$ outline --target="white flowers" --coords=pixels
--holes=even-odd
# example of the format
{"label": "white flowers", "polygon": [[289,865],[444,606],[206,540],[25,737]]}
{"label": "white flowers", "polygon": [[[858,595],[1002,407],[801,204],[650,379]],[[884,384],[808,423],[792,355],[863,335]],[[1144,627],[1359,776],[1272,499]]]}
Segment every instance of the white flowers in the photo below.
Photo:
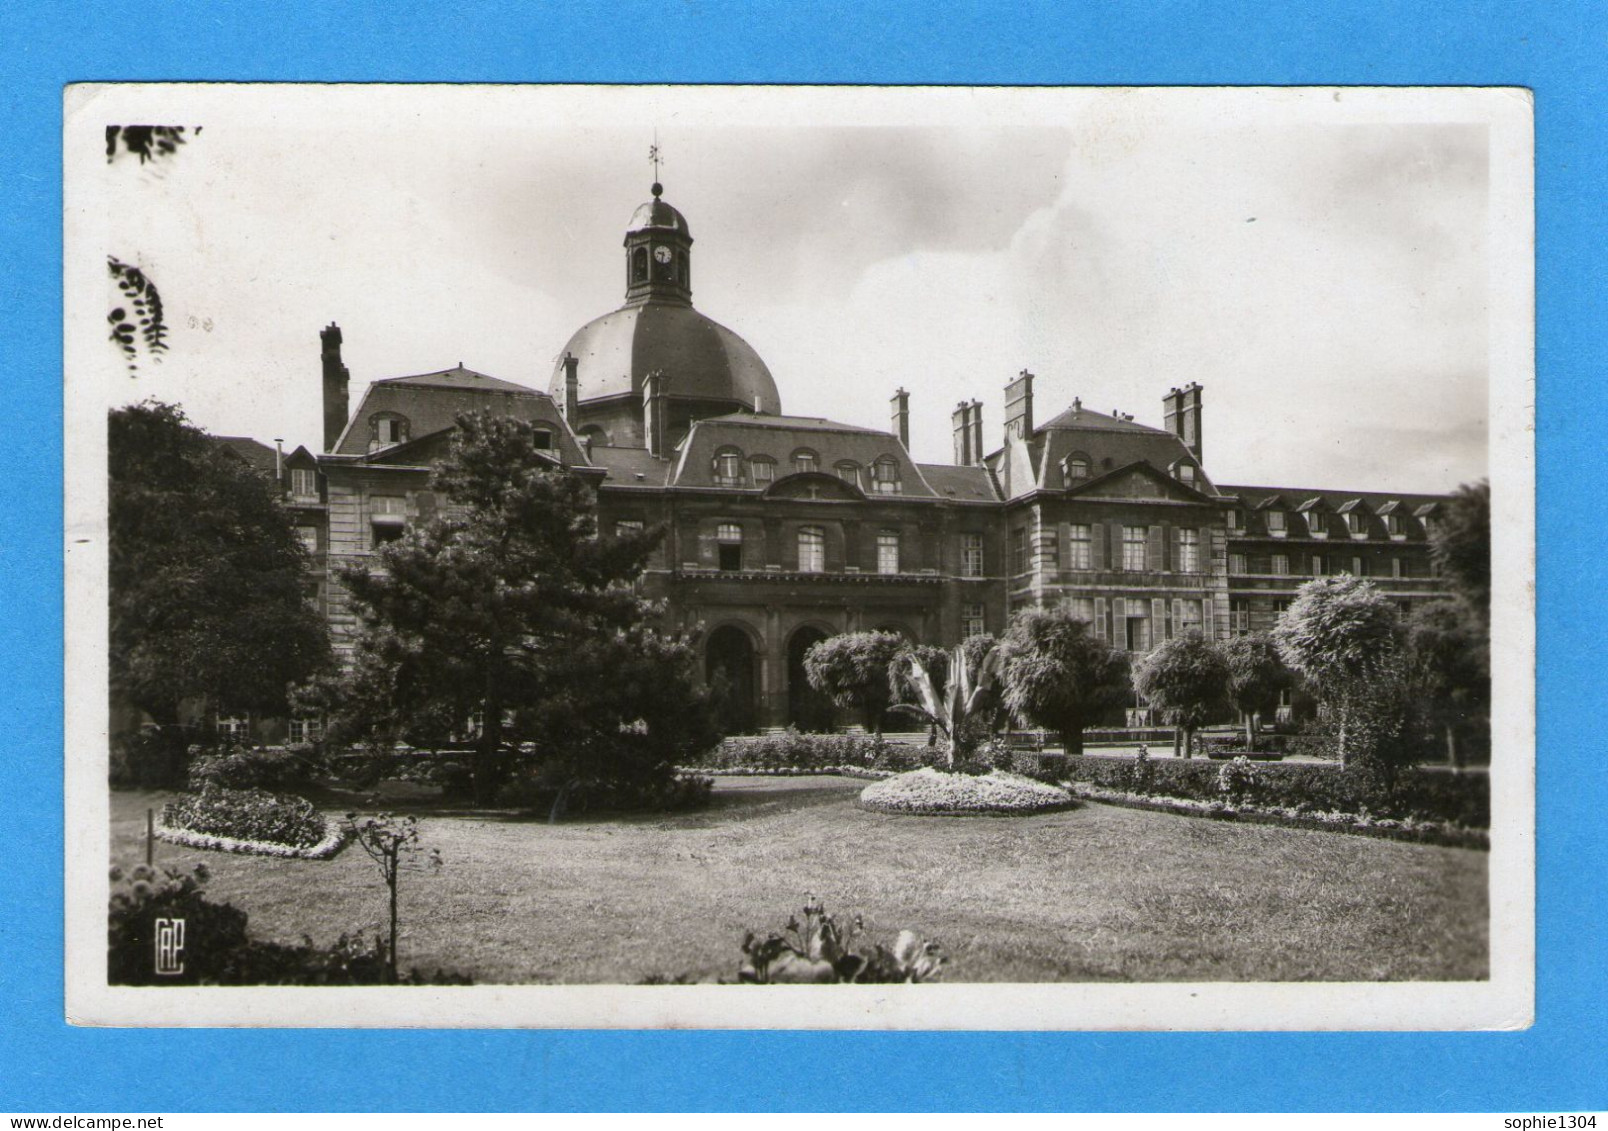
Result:
{"label": "white flowers", "polygon": [[163,824],[156,825],[155,833],[162,840],[187,847],[207,849],[236,853],[307,859],[324,859],[334,855],[345,839],[345,832],[336,822],[326,822],[325,836],[313,846],[299,847],[271,842],[243,840],[200,833]]}
{"label": "white flowers", "polygon": [[924,768],[895,776],[867,787],[860,794],[861,804],[866,808],[884,812],[914,814],[981,813],[1020,814],[1065,807],[1073,801],[1067,790],[997,770],[985,775],[965,775]]}

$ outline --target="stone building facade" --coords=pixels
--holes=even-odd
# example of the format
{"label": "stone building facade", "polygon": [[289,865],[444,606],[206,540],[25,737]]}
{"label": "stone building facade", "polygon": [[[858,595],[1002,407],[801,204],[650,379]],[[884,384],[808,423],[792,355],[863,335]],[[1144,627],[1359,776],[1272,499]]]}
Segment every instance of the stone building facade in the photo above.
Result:
{"label": "stone building facade", "polygon": [[894,392],[887,429],[786,415],[772,374],[752,347],[692,306],[692,237],[686,220],[655,187],[626,230],[626,302],[578,330],[560,352],[545,392],[463,368],[375,381],[352,412],[338,327],[321,332],[325,452],[292,452],[286,475],[338,652],[349,652],[355,623],[333,568],[370,561],[378,548],[436,510],[428,468],[446,449],[456,414],[483,408],[535,423],[556,466],[568,467],[595,485],[602,533],[663,524],[667,532],[644,577],[645,592],[666,602],[668,627],[695,635],[708,673],[730,684],[733,721],[741,727],[826,725],[831,713],[803,680],[803,653],[816,641],[843,631],[889,628],[913,640],[948,645],[972,635],[1001,632],[1012,612],[1029,606],[1066,605],[1090,621],[1099,635],[1138,655],[1192,628],[1216,637],[1268,629],[1303,581],[1324,573],[1363,573],[1404,606],[1437,594],[1428,545],[1444,497],[1215,484],[1203,460],[1203,389],[1194,384],[1164,393],[1161,428],[1074,403],[1038,424],[1031,372],[1007,382],[1001,436],[988,440],[977,400],[956,407],[952,463],[918,464],[908,452],[908,393]]}

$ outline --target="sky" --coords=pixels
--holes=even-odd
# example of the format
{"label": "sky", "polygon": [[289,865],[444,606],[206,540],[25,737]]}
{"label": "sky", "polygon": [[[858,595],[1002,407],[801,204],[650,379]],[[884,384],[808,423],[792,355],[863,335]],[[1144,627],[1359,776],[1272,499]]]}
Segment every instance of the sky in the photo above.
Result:
{"label": "sky", "polygon": [[[913,454],[924,462],[950,460],[950,412],[960,399],[981,399],[988,445],[1001,442],[1003,386],[1025,367],[1036,375],[1036,418],[1047,421],[1074,399],[1160,427],[1163,394],[1192,380],[1204,386],[1204,463],[1216,483],[1438,492],[1486,475],[1493,263],[1490,133],[1480,114],[1376,97],[1235,92],[746,91],[733,89],[153,87],[101,89],[70,108],[67,125],[69,364],[95,369],[112,405],[152,398],[177,402],[206,430],[316,448],[321,438],[319,328],[340,324],[355,409],[366,382],[462,365],[542,390],[572,331],[623,303],[622,235],[654,176],[647,150],[657,136],[665,198],[686,214],[693,237],[694,305],[747,339],[773,371],[785,411],[886,428],[893,389],[910,390]],[[140,266],[160,287],[171,332],[169,352],[129,376],[103,325],[117,294],[92,271],[107,253]],[[105,124],[140,121],[190,125],[191,139],[170,159],[104,158]]]}

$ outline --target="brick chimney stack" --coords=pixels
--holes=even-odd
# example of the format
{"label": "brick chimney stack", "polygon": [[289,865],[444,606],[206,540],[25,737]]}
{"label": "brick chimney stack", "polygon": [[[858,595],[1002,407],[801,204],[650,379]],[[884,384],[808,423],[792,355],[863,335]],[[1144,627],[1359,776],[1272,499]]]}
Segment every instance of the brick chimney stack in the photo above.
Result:
{"label": "brick chimney stack", "polygon": [[643,385],[644,439],[651,455],[661,457],[666,455],[668,444],[667,400],[668,378],[662,370],[654,370],[646,375]]}
{"label": "brick chimney stack", "polygon": [[1198,383],[1192,382],[1184,388],[1172,388],[1163,400],[1166,430],[1178,436],[1199,462],[1203,459],[1202,410],[1202,388]]}
{"label": "brick chimney stack", "polygon": [[322,349],[322,372],[324,439],[324,451],[329,452],[333,450],[347,423],[349,412],[349,372],[341,357],[342,334],[337,324],[332,321],[320,334]]}
{"label": "brick chimney stack", "polygon": [[1033,429],[1033,385],[1034,375],[1024,368],[1016,379],[1008,384],[1005,391],[1005,435],[1007,442],[1013,438],[1025,440],[1031,436]]}
{"label": "brick chimney stack", "polygon": [[898,388],[891,400],[893,430],[898,437],[902,446],[909,450],[909,394],[904,388]]}
{"label": "brick chimney stack", "polygon": [[973,463],[972,452],[971,404],[962,400],[952,414],[952,423],[954,450],[953,456],[955,465],[968,466]]}
{"label": "brick chimney stack", "polygon": [[983,461],[985,452],[983,437],[982,408],[982,403],[975,399],[970,403],[971,459],[972,465],[981,465]]}
{"label": "brick chimney stack", "polygon": [[565,373],[563,410],[566,421],[572,429],[578,429],[578,359],[566,351],[562,359],[562,365]]}

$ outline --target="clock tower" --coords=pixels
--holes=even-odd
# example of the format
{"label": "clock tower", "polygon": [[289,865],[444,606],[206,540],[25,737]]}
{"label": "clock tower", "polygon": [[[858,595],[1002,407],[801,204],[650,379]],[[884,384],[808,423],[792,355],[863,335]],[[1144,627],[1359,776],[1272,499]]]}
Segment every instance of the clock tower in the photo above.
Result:
{"label": "clock tower", "polygon": [[690,306],[692,293],[690,282],[690,248],[693,241],[684,218],[678,210],[662,200],[663,186],[655,181],[651,189],[653,199],[639,207],[633,216],[624,240],[627,274],[627,305],[652,302]]}

